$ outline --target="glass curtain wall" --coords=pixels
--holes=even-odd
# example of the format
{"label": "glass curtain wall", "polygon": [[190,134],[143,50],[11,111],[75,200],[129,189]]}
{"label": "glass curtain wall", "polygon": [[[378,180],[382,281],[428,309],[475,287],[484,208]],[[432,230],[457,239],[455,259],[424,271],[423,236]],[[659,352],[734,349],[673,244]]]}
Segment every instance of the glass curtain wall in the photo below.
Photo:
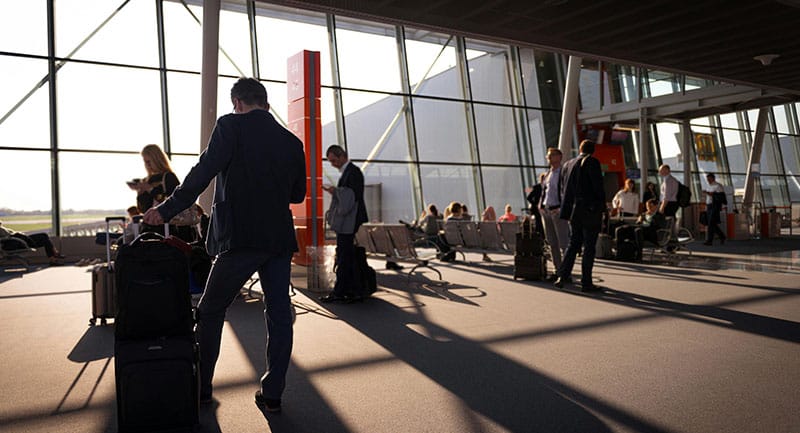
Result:
{"label": "glass curtain wall", "polygon": [[[251,18],[245,0],[222,1],[220,29],[218,116],[230,112],[229,88],[238,76],[256,76],[267,86],[273,113],[281,123],[286,119],[286,59],[304,49],[321,52],[323,146],[339,142],[349,150],[352,160],[364,170],[367,183],[380,186],[382,201],[374,221],[414,220],[427,202],[443,208],[451,201],[465,202],[475,216],[486,206],[524,208],[524,185],[544,163],[545,149],[557,143],[563,85],[560,55],[408,27],[399,27],[256,2]],[[200,147],[199,105],[203,3],[198,0],[34,0],[0,3],[0,66],[6,72],[0,86],[0,216],[12,229],[53,231],[55,221],[63,234],[79,233],[72,228],[102,221],[104,215],[121,213],[136,200],[124,181],[145,175],[139,149],[152,142],[161,146],[170,154],[176,174],[182,179],[194,163]],[[339,175],[325,163],[324,175],[334,182]],[[48,8],[53,8],[53,34],[48,33]],[[48,40],[54,41],[55,52],[48,54]]]}

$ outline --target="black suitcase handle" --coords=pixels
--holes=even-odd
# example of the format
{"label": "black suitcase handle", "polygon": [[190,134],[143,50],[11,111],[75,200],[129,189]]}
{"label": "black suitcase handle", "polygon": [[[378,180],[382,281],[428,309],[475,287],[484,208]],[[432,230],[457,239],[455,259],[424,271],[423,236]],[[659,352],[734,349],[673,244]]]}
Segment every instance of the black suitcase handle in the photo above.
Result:
{"label": "black suitcase handle", "polygon": [[135,246],[142,242],[157,241],[162,241],[165,239],[164,236],[156,232],[145,232],[141,234],[131,242],[130,246]]}

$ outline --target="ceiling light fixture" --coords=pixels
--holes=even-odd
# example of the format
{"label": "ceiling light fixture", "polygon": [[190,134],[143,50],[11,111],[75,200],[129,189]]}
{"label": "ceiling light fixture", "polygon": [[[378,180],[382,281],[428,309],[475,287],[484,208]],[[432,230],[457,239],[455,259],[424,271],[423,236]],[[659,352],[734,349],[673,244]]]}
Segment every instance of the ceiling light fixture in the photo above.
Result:
{"label": "ceiling light fixture", "polygon": [[753,57],[753,59],[759,62],[764,66],[768,66],[776,59],[781,56],[778,54],[761,54],[763,55],[758,55]]}

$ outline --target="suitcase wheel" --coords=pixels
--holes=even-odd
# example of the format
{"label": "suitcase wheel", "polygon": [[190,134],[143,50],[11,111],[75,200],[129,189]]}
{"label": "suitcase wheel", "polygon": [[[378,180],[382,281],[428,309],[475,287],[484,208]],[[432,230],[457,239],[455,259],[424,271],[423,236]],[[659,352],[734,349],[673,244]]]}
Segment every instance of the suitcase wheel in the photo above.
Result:
{"label": "suitcase wheel", "polygon": [[101,323],[100,321],[101,326],[105,326],[107,323],[106,319],[105,318],[101,318]]}
{"label": "suitcase wheel", "polygon": [[96,318],[92,317],[94,318],[89,319],[89,326],[95,326],[96,320]]}

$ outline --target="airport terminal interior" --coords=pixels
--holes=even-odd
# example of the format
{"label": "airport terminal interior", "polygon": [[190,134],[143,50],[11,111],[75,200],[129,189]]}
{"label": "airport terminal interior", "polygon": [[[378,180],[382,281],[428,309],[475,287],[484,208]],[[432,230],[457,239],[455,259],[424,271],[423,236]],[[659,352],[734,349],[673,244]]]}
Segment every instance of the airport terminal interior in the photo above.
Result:
{"label": "airport terminal interior", "polygon": [[[419,244],[398,270],[387,269],[382,250],[368,259],[377,272],[378,291],[360,304],[320,304],[332,274],[330,246],[319,263],[298,259],[291,269],[295,341],[282,414],[262,414],[251,400],[265,365],[263,310],[259,281],[249,281],[227,314],[213,405],[201,407],[199,432],[796,432],[800,423],[800,345],[800,44],[800,2],[773,0],[746,2],[511,1],[289,0],[31,0],[0,2],[0,219],[2,227],[25,233],[47,233],[65,258],[51,267],[42,248],[0,255],[1,375],[0,430],[7,432],[116,432],[113,322],[91,326],[91,265],[106,262],[105,243],[97,242],[109,216],[124,216],[137,197],[125,182],[146,175],[140,150],[155,143],[165,151],[179,180],[195,165],[217,117],[233,112],[229,90],[238,77],[256,77],[267,89],[272,116],[291,129],[293,72],[288,59],[306,51],[319,53],[317,150],[339,143],[364,174],[369,222],[376,227],[414,221],[428,204],[464,203],[477,222],[486,207],[528,214],[527,192],[547,170],[546,149],[556,147],[571,159],[584,139],[596,141],[607,201],[631,178],[639,194],[648,181],[660,186],[659,167],[665,163],[692,192],[691,204],[678,212],[679,247],[651,246],[639,262],[597,259],[593,279],[605,290],[597,295],[514,277],[514,240],[498,231],[496,244],[463,245],[455,261],[419,260],[437,251]],[[727,197],[720,224],[727,242],[704,245],[707,174],[715,174]],[[341,174],[324,159],[316,183],[335,184]],[[210,211],[211,194],[199,200]],[[323,242],[336,243],[328,229]]]}

